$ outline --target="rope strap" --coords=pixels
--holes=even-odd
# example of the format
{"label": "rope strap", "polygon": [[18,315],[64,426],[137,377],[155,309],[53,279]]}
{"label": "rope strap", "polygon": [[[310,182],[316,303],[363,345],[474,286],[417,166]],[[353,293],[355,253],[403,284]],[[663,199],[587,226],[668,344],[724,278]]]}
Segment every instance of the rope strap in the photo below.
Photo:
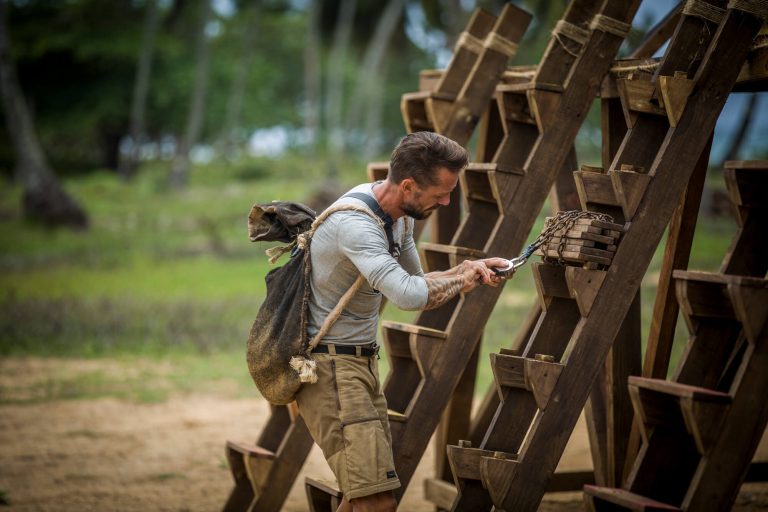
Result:
{"label": "rope strap", "polygon": [[462,48],[475,54],[481,54],[483,47],[483,42],[481,39],[474,36],[468,32],[464,30],[460,35],[455,45],[454,49],[454,53],[458,52]]}
{"label": "rope strap", "polygon": [[715,24],[719,24],[725,15],[725,9],[720,8],[709,3],[703,0],[687,0],[682,12],[683,15],[693,16],[701,18],[711,22]]}
{"label": "rope strap", "polygon": [[633,65],[621,66],[615,66],[610,68],[610,72],[613,73],[630,72],[637,71],[648,72],[652,72],[660,66],[660,62],[652,62],[650,63]]}
{"label": "rope strap", "polygon": [[631,28],[631,24],[604,15],[598,14],[592,18],[590,25],[590,30],[599,30],[623,38],[628,34]]}
{"label": "rope strap", "polygon": [[586,44],[590,35],[590,31],[564,20],[559,20],[551,33],[557,37],[558,35],[562,35],[582,45]]}
{"label": "rope strap", "polygon": [[493,50],[511,57],[517,53],[518,44],[494,32],[490,32],[483,43],[483,47]]}
{"label": "rope strap", "polygon": [[728,9],[739,10],[750,14],[764,20],[768,20],[768,0],[730,0],[728,4]]}

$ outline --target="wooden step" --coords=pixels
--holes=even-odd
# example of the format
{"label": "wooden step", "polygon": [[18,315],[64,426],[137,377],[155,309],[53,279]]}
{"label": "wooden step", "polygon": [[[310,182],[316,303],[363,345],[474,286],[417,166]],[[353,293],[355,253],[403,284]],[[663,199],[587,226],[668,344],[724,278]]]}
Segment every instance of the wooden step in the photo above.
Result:
{"label": "wooden step", "polygon": [[447,332],[419,325],[408,324],[389,321],[383,321],[382,326],[382,332],[391,369],[385,384],[388,391],[387,398],[391,412],[399,414],[402,418],[390,415],[391,421],[406,421],[409,409],[418,398],[423,380],[430,373],[433,359],[443,347],[442,343],[447,337]]}
{"label": "wooden step", "polygon": [[673,273],[678,301],[691,331],[695,331],[696,318],[727,319],[734,319],[740,322],[749,341],[755,343],[766,322],[768,315],[768,280],[759,278],[693,271],[684,271],[678,270]]}
{"label": "wooden step", "polygon": [[467,201],[484,201],[498,206],[501,212],[502,205],[502,197],[508,197],[514,190],[524,172],[519,169],[505,169],[494,163],[471,163],[461,175],[461,184]]}
{"label": "wooden step", "polygon": [[509,484],[514,478],[520,464],[517,459],[517,454],[512,454],[498,451],[494,451],[492,456],[482,456],[480,462],[480,468],[481,482],[488,492],[494,505],[499,509],[503,509],[503,502],[509,489]]}
{"label": "wooden step", "polygon": [[545,410],[549,401],[550,396],[564,367],[561,363],[550,361],[543,357],[536,359],[492,353],[490,356],[492,369],[497,387],[502,397],[502,387],[510,387],[529,390],[533,393],[537,405],[540,410]]}
{"label": "wooden step", "polygon": [[621,489],[593,486],[595,485],[584,485],[584,498],[587,505],[590,510],[598,512],[605,510],[617,511],[617,507],[611,508],[607,508],[601,505],[610,504],[635,512],[659,512],[682,511],[682,508],[667,504]]}
{"label": "wooden step", "polygon": [[661,425],[671,427],[682,424],[695,441],[698,451],[703,455],[708,454],[716,439],[732,398],[729,394],[705,388],[665,380],[630,376],[628,382],[629,390],[636,416],[639,419],[643,438],[647,443],[654,426]]}
{"label": "wooden step", "polygon": [[633,217],[651,179],[650,175],[634,170],[621,169],[617,170],[611,170],[606,174],[581,170],[574,172],[574,177],[579,195],[582,209],[602,211],[606,207],[620,209],[624,220],[629,220]]}
{"label": "wooden step", "polygon": [[[677,298],[681,311],[687,319],[703,318],[722,319],[736,319],[727,290],[727,285],[721,277],[723,275],[702,272],[675,270],[673,274]],[[692,333],[696,330],[689,324]]]}
{"label": "wooden step", "polygon": [[251,487],[253,496],[257,497],[264,491],[263,487],[269,474],[269,471],[275,460],[275,453],[251,443],[232,441],[226,441],[226,456],[237,487]]}
{"label": "wooden step", "polygon": [[458,479],[481,480],[480,467],[480,462],[483,457],[493,457],[495,452],[476,448],[447,445],[447,451],[448,457],[454,477]]}
{"label": "wooden step", "polygon": [[502,84],[496,87],[496,92],[497,102],[502,119],[507,123],[512,122],[527,124],[532,125],[536,125],[536,121],[531,113],[526,91],[530,82],[524,84],[522,89],[519,84],[512,85],[510,84]]}
{"label": "wooden step", "polygon": [[343,494],[339,489],[336,481],[331,481],[307,477],[305,480],[305,488],[308,500],[310,512],[329,512],[337,510],[343,498]]}
{"label": "wooden step", "polygon": [[401,102],[401,112],[407,132],[412,133],[418,131],[433,131],[433,127],[432,123],[428,117],[425,104],[426,100],[430,97],[432,91],[418,91],[420,92],[406,93],[402,95]]}
{"label": "wooden step", "polygon": [[627,125],[630,128],[635,125],[639,113],[650,114],[667,117],[667,113],[664,107],[662,96],[655,83],[651,81],[652,76],[640,73],[631,73],[625,77],[616,79],[616,85]]}
{"label": "wooden step", "polygon": [[557,265],[546,263],[532,263],[532,275],[538,294],[540,303],[543,310],[546,311],[552,298],[568,299],[572,299],[571,293],[566,280],[564,267]]}
{"label": "wooden step", "polygon": [[588,317],[595,299],[600,289],[608,271],[587,269],[576,267],[566,267],[565,272],[566,282],[569,290],[570,296],[576,300],[580,312],[583,317]]}
{"label": "wooden step", "polygon": [[768,202],[764,199],[768,193],[768,160],[752,160],[750,161],[726,161],[724,165],[726,186],[731,200],[737,211],[737,219],[740,225],[743,226],[749,211],[754,208],[761,209],[768,209]]}
{"label": "wooden step", "polygon": [[447,270],[456,266],[467,259],[471,260],[482,259],[486,257],[485,253],[481,250],[451,245],[422,242],[419,244],[423,257],[425,271],[430,272]]}
{"label": "wooden step", "polygon": [[367,164],[367,175],[368,179],[372,182],[385,180],[388,174],[389,170],[389,162],[372,162]]}

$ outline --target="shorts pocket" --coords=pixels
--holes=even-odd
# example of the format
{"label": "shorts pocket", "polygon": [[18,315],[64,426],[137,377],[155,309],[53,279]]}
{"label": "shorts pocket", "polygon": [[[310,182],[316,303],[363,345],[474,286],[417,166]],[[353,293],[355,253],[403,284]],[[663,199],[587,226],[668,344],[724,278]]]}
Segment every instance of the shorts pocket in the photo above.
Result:
{"label": "shorts pocket", "polygon": [[363,419],[343,425],[343,434],[350,490],[366,487],[385,482],[387,478],[387,472],[394,469],[391,451],[386,438],[380,419],[377,417],[369,419]]}

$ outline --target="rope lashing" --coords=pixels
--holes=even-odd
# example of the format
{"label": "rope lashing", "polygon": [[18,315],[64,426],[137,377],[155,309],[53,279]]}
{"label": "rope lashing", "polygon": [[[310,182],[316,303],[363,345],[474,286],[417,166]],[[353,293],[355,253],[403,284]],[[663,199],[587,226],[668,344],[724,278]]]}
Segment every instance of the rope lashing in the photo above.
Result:
{"label": "rope lashing", "polygon": [[462,48],[475,54],[481,54],[483,47],[483,42],[481,39],[474,36],[468,32],[465,31],[460,34],[454,47],[454,53],[458,52]]}
{"label": "rope lashing", "polygon": [[659,66],[661,62],[650,62],[652,63],[634,65],[620,66],[615,66],[610,68],[610,73],[632,72],[636,71],[641,72],[654,72]]}
{"label": "rope lashing", "polygon": [[590,30],[599,30],[623,38],[628,34],[631,28],[631,24],[601,14],[597,14],[592,19],[590,26]]}
{"label": "rope lashing", "polygon": [[768,0],[730,0],[728,4],[728,9],[739,10],[750,14],[764,20],[768,20]]}
{"label": "rope lashing", "polygon": [[589,40],[590,32],[589,30],[585,29],[564,20],[559,20],[555,26],[552,32],[555,36],[561,35],[565,36],[583,46]]}
{"label": "rope lashing", "polygon": [[583,29],[571,23],[564,20],[559,20],[553,29],[552,34],[564,50],[571,55],[578,58],[579,53],[570,49],[566,43],[561,37],[564,36],[578,43],[583,48],[589,39],[591,33],[588,29]]}
{"label": "rope lashing", "polygon": [[483,42],[484,47],[493,50],[511,57],[517,53],[518,44],[494,32],[490,32]]}
{"label": "rope lashing", "polygon": [[694,16],[711,22],[715,24],[719,24],[723,18],[726,10],[713,5],[703,0],[688,0],[685,5],[682,11],[682,15]]}

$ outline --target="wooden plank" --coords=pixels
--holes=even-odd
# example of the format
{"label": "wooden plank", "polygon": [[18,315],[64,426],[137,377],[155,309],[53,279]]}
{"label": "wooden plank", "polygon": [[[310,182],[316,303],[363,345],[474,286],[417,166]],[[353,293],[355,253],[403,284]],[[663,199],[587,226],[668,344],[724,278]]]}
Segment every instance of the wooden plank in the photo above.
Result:
{"label": "wooden plank", "polygon": [[624,219],[632,219],[639,203],[643,196],[651,177],[649,175],[636,172],[611,170],[608,174],[610,177],[613,187],[615,196],[618,200],[624,214]]}
{"label": "wooden plank", "polygon": [[635,49],[630,53],[629,57],[635,59],[650,58],[671,37],[680,19],[681,7],[680,3],[671,9],[669,13],[647,32]]}
{"label": "wooden plank", "polygon": [[436,431],[435,438],[435,475],[445,481],[452,481],[453,479],[447,455],[446,447],[451,444],[456,444],[462,439],[470,439],[470,415],[473,405],[476,378],[481,344],[478,343],[464,370],[451,399],[444,412],[443,417]]}
{"label": "wooden plank", "polygon": [[611,179],[608,175],[590,172],[576,171],[574,175],[581,205],[583,210],[589,210],[595,205],[622,206],[615,194]]}
{"label": "wooden plank", "polygon": [[[636,512],[651,512],[682,511],[683,509],[638,495],[622,489],[607,488],[588,485],[584,487],[585,494],[593,500],[598,500],[601,502],[614,504]],[[603,509],[593,505],[593,509],[598,510],[603,510]]]}
{"label": "wooden plank", "polygon": [[415,334],[421,336],[440,339],[445,339],[447,336],[447,332],[419,325],[396,322],[392,321],[382,321],[382,329],[402,331],[402,332]]}

